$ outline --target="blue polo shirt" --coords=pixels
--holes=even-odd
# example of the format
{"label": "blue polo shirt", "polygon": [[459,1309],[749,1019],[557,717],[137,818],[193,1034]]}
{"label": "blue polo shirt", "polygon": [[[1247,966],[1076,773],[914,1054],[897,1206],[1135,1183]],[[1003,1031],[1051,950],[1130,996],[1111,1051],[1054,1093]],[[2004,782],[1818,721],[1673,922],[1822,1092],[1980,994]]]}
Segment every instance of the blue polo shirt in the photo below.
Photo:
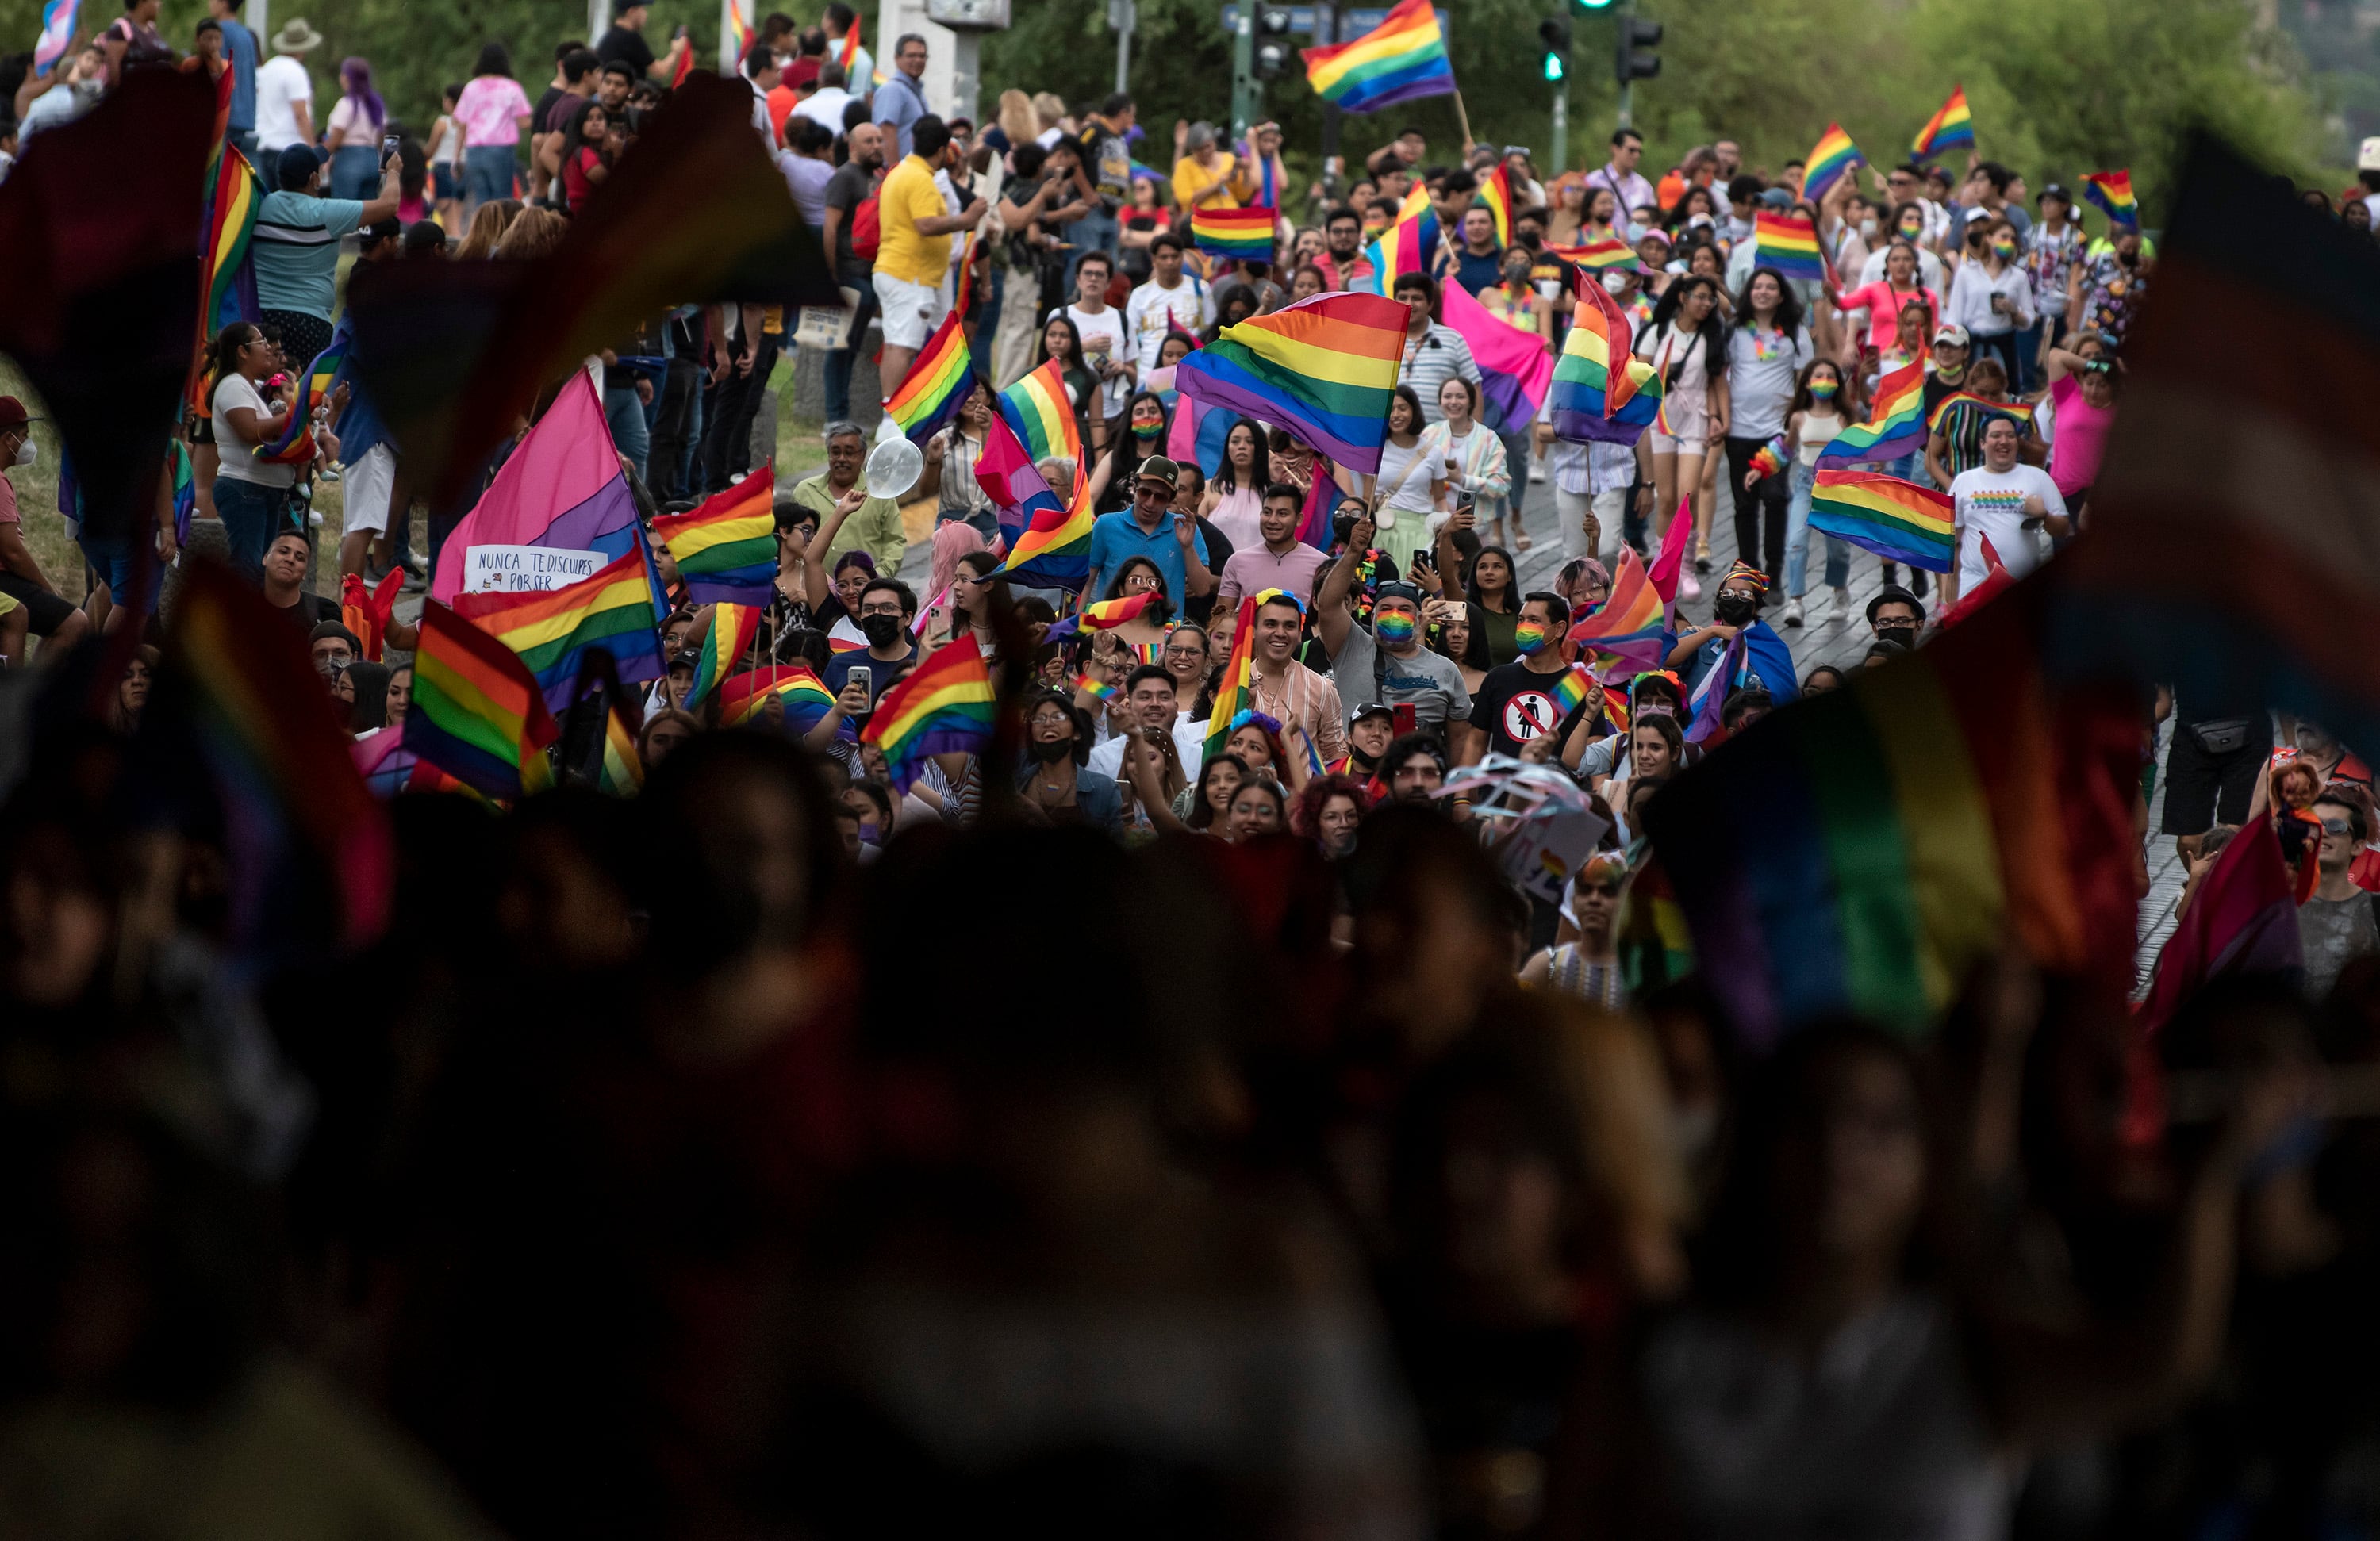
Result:
{"label": "blue polo shirt", "polygon": [[[1131,512],[1116,512],[1099,516],[1095,521],[1088,559],[1090,570],[1099,575],[1101,586],[1111,584],[1123,564],[1135,556],[1145,556],[1154,563],[1162,576],[1169,600],[1178,614],[1184,606],[1186,588],[1186,568],[1174,530],[1172,514],[1160,521],[1155,535],[1145,535]],[[1203,535],[1193,527],[1193,544],[1202,564],[1208,564],[1208,550]]]}

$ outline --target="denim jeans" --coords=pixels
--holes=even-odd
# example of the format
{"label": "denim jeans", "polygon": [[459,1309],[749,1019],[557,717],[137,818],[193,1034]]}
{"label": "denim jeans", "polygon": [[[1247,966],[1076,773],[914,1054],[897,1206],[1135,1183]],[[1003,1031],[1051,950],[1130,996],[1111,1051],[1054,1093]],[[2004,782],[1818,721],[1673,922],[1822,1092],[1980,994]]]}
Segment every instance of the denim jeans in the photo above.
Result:
{"label": "denim jeans", "polygon": [[[112,601],[118,605],[131,602],[128,596],[139,554],[132,542],[143,535],[102,541],[85,529],[77,541],[88,564],[108,588]],[[153,614],[163,575],[163,564],[152,559],[147,564],[146,593],[140,601]]]}
{"label": "denim jeans", "polygon": [[232,567],[252,582],[261,584],[261,560],[271,540],[279,528],[286,498],[285,489],[273,488],[219,474],[212,486],[214,504],[226,536],[226,558]]}
{"label": "denim jeans", "polygon": [[[1797,459],[1789,469],[1789,501],[1786,527],[1784,586],[1789,598],[1799,600],[1806,591],[1808,525],[1815,482],[1815,469]],[[1839,538],[1828,534],[1824,578],[1825,586],[1834,589],[1847,587],[1851,548]]]}
{"label": "denim jeans", "polygon": [[686,468],[693,445],[698,443],[698,413],[703,383],[703,370],[694,359],[672,357],[656,399],[656,410],[649,443],[646,481],[657,502],[670,502],[683,497]]}
{"label": "denim jeans", "polygon": [[469,203],[475,208],[481,203],[512,198],[517,162],[516,147],[497,145],[468,146],[465,152],[466,188]]}
{"label": "denim jeans", "polygon": [[[850,384],[853,370],[868,329],[878,309],[872,283],[864,278],[855,286],[861,297],[853,318],[848,346],[828,352],[823,370],[826,419],[830,422],[851,419]],[[869,420],[874,421],[875,412],[871,406]]]}
{"label": "denim jeans", "polygon": [[368,201],[376,194],[381,182],[377,142],[344,144],[333,153],[330,167],[330,198]]}
{"label": "denim jeans", "polygon": [[639,479],[646,479],[650,440],[642,401],[634,387],[607,387],[602,394],[603,410],[615,449],[632,463]]}
{"label": "denim jeans", "polygon": [[754,350],[753,366],[748,373],[732,370],[720,385],[716,402],[718,419],[704,435],[700,489],[694,495],[706,495],[726,489],[733,474],[749,469],[752,428],[783,340],[780,334],[765,334],[744,343]]}
{"label": "denim jeans", "polygon": [[2010,393],[2011,399],[2030,393],[2038,366],[2036,362],[2046,322],[2038,317],[2034,324],[2014,334],[2018,376],[2010,381]]}

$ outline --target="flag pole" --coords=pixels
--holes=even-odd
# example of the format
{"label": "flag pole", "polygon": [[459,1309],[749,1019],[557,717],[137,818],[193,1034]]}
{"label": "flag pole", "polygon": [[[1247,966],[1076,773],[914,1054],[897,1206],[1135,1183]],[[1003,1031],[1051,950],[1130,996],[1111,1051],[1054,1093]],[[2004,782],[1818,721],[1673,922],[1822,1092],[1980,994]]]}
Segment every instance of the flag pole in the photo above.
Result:
{"label": "flag pole", "polygon": [[1475,144],[1461,91],[1458,90],[1452,93],[1453,101],[1464,143],[1463,152],[1466,159]]}

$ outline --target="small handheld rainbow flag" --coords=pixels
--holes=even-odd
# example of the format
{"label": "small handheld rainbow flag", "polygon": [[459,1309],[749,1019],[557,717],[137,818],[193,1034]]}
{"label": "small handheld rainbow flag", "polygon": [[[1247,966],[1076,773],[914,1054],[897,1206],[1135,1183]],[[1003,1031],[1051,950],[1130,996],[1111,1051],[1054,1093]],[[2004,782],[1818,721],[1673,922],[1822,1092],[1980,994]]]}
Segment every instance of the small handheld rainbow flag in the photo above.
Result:
{"label": "small handheld rainbow flag", "polygon": [[782,698],[786,723],[797,733],[808,733],[834,703],[835,697],[807,663],[773,665],[733,675],[721,684],[718,710],[722,727],[738,726],[752,721],[769,697]]}
{"label": "small handheld rainbow flag", "polygon": [[1557,436],[1575,442],[1603,442],[1633,445],[1656,417],[1662,399],[1662,381],[1651,366],[1632,358],[1630,324],[1596,279],[1582,273],[1575,276],[1573,322],[1555,366],[1549,397],[1552,426]]}
{"label": "small handheld rainbow flag", "polygon": [[773,513],[773,467],[764,465],[735,485],[722,491],[687,513],[656,516],[651,522],[652,534],[667,547],[691,600],[697,603],[722,602],[743,607],[766,605],[779,567]]}
{"label": "small handheld rainbow flag", "polygon": [[1080,431],[1063,380],[1062,360],[1050,359],[998,394],[1000,409],[1028,456],[1035,461],[1055,456],[1078,465],[1081,459]]}
{"label": "small handheld rainbow flag", "polygon": [[2021,432],[2028,431],[2034,423],[2034,408],[2032,404],[1992,400],[1966,392],[1959,392],[1944,397],[1937,403],[1927,419],[1928,433],[1939,431],[1954,406],[1964,405],[1987,414],[2006,417],[2016,422]]}
{"label": "small handheld rainbow flag", "polygon": [[602,758],[598,779],[598,790],[609,795],[632,796],[641,790],[645,773],[638,743],[638,732],[628,717],[629,704],[625,697],[615,697],[608,705]]}
{"label": "small handheld rainbow flag", "polygon": [[896,792],[905,793],[922,772],[925,760],[935,753],[978,752],[992,740],[998,698],[985,661],[971,632],[929,656],[883,695],[860,735],[861,743],[875,743],[884,755],[888,775]]}
{"label": "small handheld rainbow flag", "polygon": [[1124,625],[1147,609],[1155,597],[1156,591],[1152,590],[1125,598],[1103,601],[1085,605],[1077,615],[1080,625],[1094,630],[1107,630]]}
{"label": "small handheld rainbow flag", "polygon": [[1623,240],[1614,237],[1577,246],[1547,243],[1544,249],[1559,259],[1593,272],[1642,269],[1637,253]]}
{"label": "small handheld rainbow flag", "polygon": [[598,646],[612,655],[623,683],[646,683],[664,673],[651,582],[640,545],[572,585],[548,591],[466,593],[457,596],[453,613],[512,649],[539,681],[550,709],[565,709],[575,695],[584,651]]}
{"label": "small handheld rainbow flag", "polygon": [[1202,765],[1220,755],[1236,720],[1252,706],[1254,624],[1261,596],[1248,594],[1240,602],[1232,646],[1217,685],[1201,758]]}
{"label": "small handheld rainbow flag", "polygon": [[1099,700],[1105,701],[1111,699],[1117,693],[1117,686],[1101,680],[1087,673],[1084,673],[1077,675],[1074,685],[1078,693],[1087,694]]}
{"label": "small handheld rainbow flag", "polygon": [[1867,162],[1840,123],[1831,124],[1806,158],[1803,196],[1814,204],[1819,203],[1835,181]]}
{"label": "small handheld rainbow flag", "polygon": [[1266,207],[1214,208],[1200,206],[1192,213],[1191,229],[1193,243],[1201,250],[1216,257],[1251,262],[1270,262],[1274,256],[1277,211]]}
{"label": "small handheld rainbow flag", "polygon": [[1408,273],[1427,273],[1436,253],[1440,233],[1437,217],[1427,203],[1426,188],[1416,187],[1404,212],[1366,247],[1365,256],[1373,268],[1372,277],[1350,287],[1353,291],[1387,295],[1390,294],[1395,278]]}
{"label": "small handheld rainbow flag", "polygon": [[1558,722],[1565,720],[1600,688],[1585,664],[1572,664],[1560,676],[1553,688],[1553,696],[1558,708]]}
{"label": "small handheld rainbow flag", "polygon": [[1785,279],[1816,283],[1824,277],[1820,249],[1813,222],[1789,214],[1762,212],[1755,214],[1755,266],[1770,267]]}
{"label": "small handheld rainbow flag", "polygon": [[711,624],[698,648],[696,673],[683,705],[689,709],[721,683],[751,649],[763,615],[762,607],[729,602],[712,604]]}
{"label": "small handheld rainbow flag", "polygon": [[2139,210],[2128,170],[2087,174],[2082,178],[2085,198],[2101,209],[2114,224],[2127,228],[2138,228]]}
{"label": "small handheld rainbow flag", "polygon": [[1663,621],[1661,601],[1633,548],[1623,545],[1609,597],[1599,609],[1572,625],[1567,640],[1583,649],[1611,656],[1613,660],[1658,668],[1670,647]]}
{"label": "small handheld rainbow flag", "polygon": [[1367,113],[1405,101],[1453,92],[1457,89],[1443,35],[1430,0],[1399,0],[1378,27],[1350,42],[1301,50],[1313,91],[1345,112]]}
{"label": "small handheld rainbow flag", "polygon": [[1789,460],[1785,436],[1779,434],[1762,445],[1751,457],[1748,467],[1764,479],[1779,474],[1785,469]]}
{"label": "small handheld rainbow flag", "polygon": [[1888,374],[1879,382],[1869,420],[1842,431],[1815,464],[1820,470],[1897,459],[1923,449],[1926,436],[1924,406],[1924,359],[1915,359]]}
{"label": "small handheld rainbow flag", "polygon": [[971,356],[960,326],[962,314],[954,308],[919,350],[899,389],[885,404],[885,409],[910,440],[920,443],[955,419],[975,382]]}
{"label": "small handheld rainbow flag", "polygon": [[1379,467],[1389,407],[1403,352],[1406,309],[1390,298],[1350,293],[1324,293],[1224,329],[1218,339],[1176,365],[1176,385],[1192,399],[1275,424],[1343,468],[1375,473]]}
{"label": "small handheld rainbow flag", "polygon": [[270,444],[260,443],[254,447],[255,458],[263,463],[298,465],[311,459],[316,450],[311,435],[312,412],[328,400],[335,375],[351,344],[347,318],[344,315],[327,347],[311,360],[291,406],[287,422],[281,435]]}
{"label": "small handheld rainbow flag", "polygon": [[1866,472],[1824,469],[1816,473],[1809,514],[1809,526],[1892,561],[1937,573],[1948,573],[1955,553],[1954,504],[1949,495],[1898,479]]}
{"label": "small handheld rainbow flag", "polygon": [[855,68],[862,44],[862,18],[855,13],[845,33],[840,42],[836,56],[838,65],[846,74],[846,86],[851,86],[850,72]]}
{"label": "small handheld rainbow flag", "polygon": [[1508,165],[1500,161],[1492,174],[1479,183],[1475,197],[1476,203],[1488,208],[1495,221],[1497,241],[1500,246],[1509,246],[1512,242],[1512,200]]}
{"label": "small handheld rainbow flag", "polygon": [[412,698],[404,722],[403,747],[487,797],[509,800],[546,789],[552,780],[545,751],[559,733],[538,679],[514,651],[443,604],[426,599],[420,619]]}
{"label": "small handheld rainbow flag", "polygon": [[1961,85],[1954,85],[1952,92],[1941,107],[1918,132],[1912,145],[1912,159],[1924,160],[1955,148],[1974,146],[1976,141],[1967,101]]}

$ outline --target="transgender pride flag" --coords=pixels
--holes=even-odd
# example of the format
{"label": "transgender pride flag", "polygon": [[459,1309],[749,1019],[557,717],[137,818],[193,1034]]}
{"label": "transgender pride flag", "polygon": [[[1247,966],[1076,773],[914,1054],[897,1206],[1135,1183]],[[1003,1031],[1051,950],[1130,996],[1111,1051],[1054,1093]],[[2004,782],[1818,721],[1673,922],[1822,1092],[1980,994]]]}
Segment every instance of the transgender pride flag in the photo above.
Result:
{"label": "transgender pride flag", "polygon": [[33,52],[34,71],[37,77],[45,76],[69,48],[76,28],[79,0],[47,0],[40,35]]}

